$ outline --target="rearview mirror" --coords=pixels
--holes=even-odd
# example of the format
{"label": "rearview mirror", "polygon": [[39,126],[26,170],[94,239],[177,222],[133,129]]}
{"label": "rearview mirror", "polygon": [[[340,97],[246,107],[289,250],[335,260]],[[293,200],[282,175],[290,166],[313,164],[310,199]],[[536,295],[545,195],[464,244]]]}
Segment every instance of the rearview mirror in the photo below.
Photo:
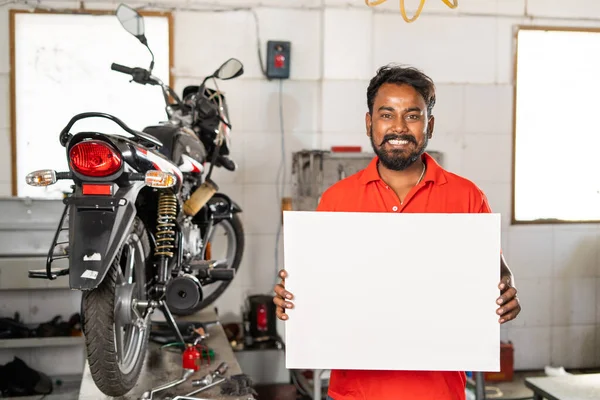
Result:
{"label": "rearview mirror", "polygon": [[232,79],[243,74],[243,64],[238,60],[234,58],[231,58],[220,66],[215,72],[214,76],[219,79],[224,80]]}
{"label": "rearview mirror", "polygon": [[143,43],[146,44],[145,32],[144,23],[143,17],[136,11],[125,4],[120,4],[116,11],[116,15],[123,28],[131,34],[137,38]]}

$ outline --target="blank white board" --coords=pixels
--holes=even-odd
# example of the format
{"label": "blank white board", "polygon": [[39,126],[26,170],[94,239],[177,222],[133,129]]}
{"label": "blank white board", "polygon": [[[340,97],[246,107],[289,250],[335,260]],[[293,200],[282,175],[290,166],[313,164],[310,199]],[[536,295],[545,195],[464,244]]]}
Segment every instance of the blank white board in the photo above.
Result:
{"label": "blank white board", "polygon": [[496,301],[499,295],[501,236],[500,214],[424,214],[313,212],[285,211],[284,216],[284,252],[285,268],[288,273],[285,286],[294,296],[295,308],[287,311],[289,318],[286,322],[286,368],[293,369],[429,370],[456,371],[500,371],[500,333]]}
{"label": "blank white board", "polygon": [[[165,105],[160,86],[144,86],[130,82],[131,76],[110,70],[112,62],[131,67],[149,68],[151,56],[147,49],[121,26],[115,15],[23,13],[16,13],[15,20],[15,93],[17,168],[17,197],[61,198],[64,191],[70,192],[71,180],[63,180],[45,188],[31,187],[25,184],[25,176],[33,170],[50,168],[60,171],[68,171],[66,151],[58,142],[59,133],[72,117],[79,113],[94,111],[112,114],[134,129],[141,130],[146,126],[166,120]],[[153,74],[165,82],[169,82],[170,49],[168,16],[144,16],[146,38],[156,58]],[[126,134],[117,124],[103,118],[91,118],[76,123],[71,132],[86,131]]]}

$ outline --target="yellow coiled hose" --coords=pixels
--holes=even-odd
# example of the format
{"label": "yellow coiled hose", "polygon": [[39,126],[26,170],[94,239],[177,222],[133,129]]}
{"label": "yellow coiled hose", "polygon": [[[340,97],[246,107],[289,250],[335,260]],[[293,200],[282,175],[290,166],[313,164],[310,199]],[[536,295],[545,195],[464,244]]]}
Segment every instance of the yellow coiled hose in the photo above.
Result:
{"label": "yellow coiled hose", "polygon": [[[399,0],[400,4],[400,10],[403,18],[406,22],[410,23],[415,21],[420,15],[422,11],[425,4],[426,0],[421,0],[418,8],[415,14],[412,18],[408,18],[406,11],[405,4],[405,0]],[[449,8],[454,9],[458,7],[458,0],[453,0],[452,2],[449,0],[443,0],[441,1],[449,7]],[[365,0],[365,4],[368,6],[376,6],[384,3],[388,0],[375,0],[373,1]]]}

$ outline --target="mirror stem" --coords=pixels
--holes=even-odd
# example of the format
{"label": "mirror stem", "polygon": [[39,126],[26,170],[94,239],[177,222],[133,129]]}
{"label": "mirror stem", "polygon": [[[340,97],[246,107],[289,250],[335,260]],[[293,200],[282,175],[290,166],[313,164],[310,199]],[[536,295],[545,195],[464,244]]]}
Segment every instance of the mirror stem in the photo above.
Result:
{"label": "mirror stem", "polygon": [[149,71],[152,72],[152,71],[154,67],[154,55],[152,51],[148,45],[146,43],[146,46],[150,53],[152,58],[150,65]]}

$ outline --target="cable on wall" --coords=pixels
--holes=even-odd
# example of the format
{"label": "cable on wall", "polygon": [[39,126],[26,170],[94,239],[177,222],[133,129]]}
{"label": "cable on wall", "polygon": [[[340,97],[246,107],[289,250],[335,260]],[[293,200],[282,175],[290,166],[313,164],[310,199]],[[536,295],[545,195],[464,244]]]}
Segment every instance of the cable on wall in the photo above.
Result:
{"label": "cable on wall", "polygon": [[[412,18],[408,18],[405,5],[405,0],[399,0],[401,14],[403,18],[407,23],[411,23],[415,21],[420,15],[424,7],[426,0],[420,0],[420,3],[415,14]],[[365,4],[370,7],[379,5],[384,3],[388,0],[376,0],[372,1],[368,0],[365,0]],[[442,0],[442,2],[452,9],[456,9],[458,6],[458,0],[453,0],[452,2],[449,0]]]}
{"label": "cable on wall", "polygon": [[[284,122],[283,105],[283,79],[279,79],[279,111],[281,155],[280,167],[279,165],[276,181],[278,206],[281,203],[284,195],[287,172],[286,166],[285,147]],[[274,254],[275,262],[275,281],[278,282],[279,264],[279,244],[282,233],[282,223],[281,219],[277,218],[277,229]]]}

